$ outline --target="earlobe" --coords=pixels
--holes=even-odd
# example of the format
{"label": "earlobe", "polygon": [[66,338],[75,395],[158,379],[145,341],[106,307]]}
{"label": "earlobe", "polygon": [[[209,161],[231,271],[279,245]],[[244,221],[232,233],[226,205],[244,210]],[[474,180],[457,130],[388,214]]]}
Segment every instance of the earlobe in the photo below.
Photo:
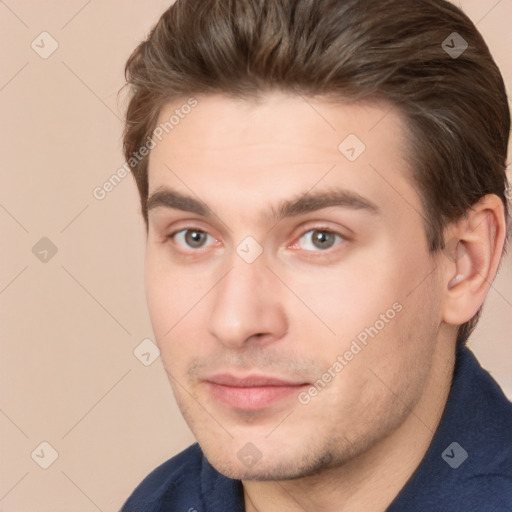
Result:
{"label": "earlobe", "polygon": [[502,255],[506,232],[506,226],[503,202],[497,195],[487,195],[469,210],[465,218],[450,226],[446,234],[452,242],[447,244],[449,257],[444,260],[445,291],[443,309],[443,322],[454,325],[460,325],[470,320],[478,311],[482,304],[494,278]]}

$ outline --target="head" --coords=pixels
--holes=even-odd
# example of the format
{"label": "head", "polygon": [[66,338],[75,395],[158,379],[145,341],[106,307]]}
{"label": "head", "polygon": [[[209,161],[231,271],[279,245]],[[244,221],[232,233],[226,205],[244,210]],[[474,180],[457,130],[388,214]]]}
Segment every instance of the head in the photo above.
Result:
{"label": "head", "polygon": [[[475,326],[485,294],[496,271],[507,234],[506,164],[510,119],[504,83],[486,45],[471,21],[456,7],[442,0],[315,0],[205,0],[198,2],[179,0],[167,10],[126,64],[127,79],[132,89],[124,136],[124,151],[136,180],[147,230],[146,287],[151,318],[164,363],[183,414],[211,462],[229,476],[255,478],[293,477],[344,461],[396,429],[420,398],[441,345],[464,344]],[[293,407],[288,397],[268,401],[264,395],[223,395],[223,386],[211,382],[226,372],[240,376],[256,374],[279,377],[297,387]],[[407,407],[399,407],[377,377],[384,374]],[[492,256],[477,244],[487,237]],[[243,464],[244,457],[261,458],[257,465]],[[251,400],[252,407],[240,408],[235,403]]]}

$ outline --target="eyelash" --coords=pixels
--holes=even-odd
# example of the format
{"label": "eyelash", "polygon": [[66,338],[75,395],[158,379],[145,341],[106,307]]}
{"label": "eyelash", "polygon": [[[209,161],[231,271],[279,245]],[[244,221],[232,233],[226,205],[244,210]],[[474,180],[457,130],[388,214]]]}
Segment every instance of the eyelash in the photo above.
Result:
{"label": "eyelash", "polygon": [[[296,239],[297,241],[292,244],[292,247],[297,245],[300,240],[308,233],[313,232],[320,232],[334,235],[342,240],[330,248],[324,250],[320,249],[316,251],[306,250],[306,252],[310,253],[331,254],[340,243],[348,240],[348,238],[340,233],[324,226],[313,226],[301,232],[301,233]],[[209,236],[212,236],[204,230],[200,228],[192,226],[186,226],[166,236],[166,239],[173,240],[176,235],[180,233],[185,233],[188,231],[194,231],[204,233]],[[195,253],[202,253],[209,247],[201,247],[196,249],[190,249],[186,252]]]}

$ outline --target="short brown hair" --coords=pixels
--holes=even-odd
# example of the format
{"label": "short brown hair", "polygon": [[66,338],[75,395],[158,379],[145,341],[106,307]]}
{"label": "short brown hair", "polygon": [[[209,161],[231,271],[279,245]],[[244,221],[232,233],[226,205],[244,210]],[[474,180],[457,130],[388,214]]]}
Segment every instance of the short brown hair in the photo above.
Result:
{"label": "short brown hair", "polygon": [[[510,122],[510,113],[503,79],[482,37],[470,19],[459,8],[443,0],[178,0],[161,17],[148,36],[133,52],[126,64],[125,74],[132,93],[127,110],[124,137],[124,151],[127,162],[152,134],[162,107],[171,100],[190,95],[219,93],[238,98],[246,98],[277,89],[307,96],[322,96],[341,101],[384,100],[404,114],[408,126],[410,149],[408,154],[413,179],[423,203],[426,235],[431,253],[444,248],[444,227],[457,220],[485,194],[495,194],[503,200],[508,222],[506,164]],[[133,166],[133,173],[139,190],[143,215],[147,224],[148,174],[146,156]],[[459,327],[459,342],[464,343],[476,325],[480,311],[473,319]]]}

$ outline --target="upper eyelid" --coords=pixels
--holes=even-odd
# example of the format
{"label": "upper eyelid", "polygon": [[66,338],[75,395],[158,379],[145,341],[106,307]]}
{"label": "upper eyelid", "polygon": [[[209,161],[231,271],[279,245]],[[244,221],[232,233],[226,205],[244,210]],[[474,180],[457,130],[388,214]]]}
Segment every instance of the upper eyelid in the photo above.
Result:
{"label": "upper eyelid", "polygon": [[348,237],[341,232],[327,227],[318,226],[316,227],[311,227],[307,229],[304,229],[298,237],[299,238],[300,238],[311,231],[327,232],[336,235],[340,236],[340,237],[345,239]]}
{"label": "upper eyelid", "polygon": [[168,238],[170,239],[176,236],[177,234],[188,231],[196,231],[204,233],[215,240],[217,240],[217,238],[204,229],[193,227],[186,227],[176,230],[175,230],[164,238]]}
{"label": "upper eyelid", "polygon": [[[302,229],[300,233],[299,238],[310,231],[324,231],[339,235],[344,238],[348,238],[344,234],[330,227],[324,226],[318,225],[320,226],[314,226]],[[185,226],[181,228],[174,230],[166,236],[170,238],[171,237],[183,231],[194,231],[192,230],[203,232],[214,238],[217,238],[207,231],[207,230],[197,226]]]}
{"label": "upper eyelid", "polygon": [[[305,227],[301,230],[299,234],[294,237],[292,244],[293,245],[299,240],[306,234],[312,231],[319,231],[328,232],[338,236],[343,240],[347,240],[348,238],[346,235],[336,230],[326,226],[319,225],[315,226],[311,226]],[[165,236],[170,239],[179,233],[186,231],[192,231],[194,230],[202,232],[213,238],[215,241],[218,238],[210,234],[207,230],[197,226],[189,225],[175,230],[171,233]],[[199,249],[192,249],[193,251],[197,251]]]}

